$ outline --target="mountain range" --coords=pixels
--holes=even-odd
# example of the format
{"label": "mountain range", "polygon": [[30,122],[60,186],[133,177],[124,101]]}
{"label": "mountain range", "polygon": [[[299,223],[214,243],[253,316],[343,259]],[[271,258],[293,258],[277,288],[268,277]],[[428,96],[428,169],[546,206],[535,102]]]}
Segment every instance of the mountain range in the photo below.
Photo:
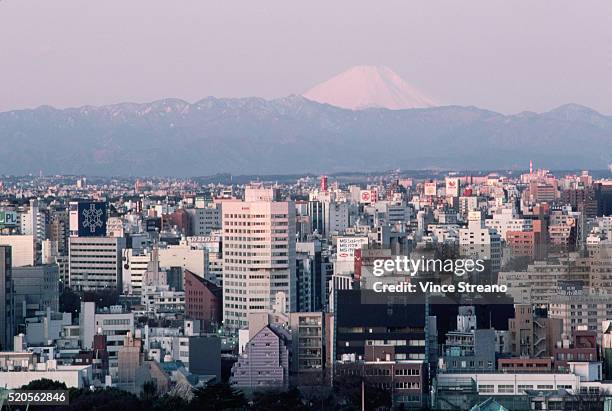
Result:
{"label": "mountain range", "polygon": [[604,170],[612,161],[612,118],[585,107],[571,104],[543,113],[524,112],[516,115],[506,115],[473,107],[447,106],[418,109],[397,110],[381,109],[349,110],[311,101],[300,95],[273,100],[254,98],[229,99],[207,98],[192,104],[176,99],[167,99],[144,104],[129,103],[96,107],[57,109],[48,106],[0,113],[0,174],[25,174],[29,173],[134,176],[199,176],[226,172],[238,174],[327,173],[350,171],[376,171],[392,169],[526,169],[530,159],[536,166],[557,169],[587,168]]}
{"label": "mountain range", "polygon": [[303,95],[271,100],[256,98],[224,99],[209,97],[192,104],[178,99],[166,99],[144,104],[129,103],[61,109],[44,106],[34,109],[0,113],[0,174],[26,174],[30,173],[116,176],[200,176],[221,173],[244,174],[328,173],[352,171],[378,171],[392,169],[524,169],[531,159],[539,166],[557,169],[586,168],[606,168],[612,159],[612,119],[586,107],[570,104],[545,113],[526,112],[514,115],[505,115],[473,107],[439,106],[386,66],[355,66],[315,86]]}

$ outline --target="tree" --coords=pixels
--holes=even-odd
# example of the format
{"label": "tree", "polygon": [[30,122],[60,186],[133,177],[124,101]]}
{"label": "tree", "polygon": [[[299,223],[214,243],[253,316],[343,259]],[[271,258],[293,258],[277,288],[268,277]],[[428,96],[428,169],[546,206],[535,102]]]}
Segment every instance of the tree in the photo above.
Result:
{"label": "tree", "polygon": [[194,396],[190,404],[190,409],[195,411],[204,409],[212,411],[239,409],[246,407],[247,403],[242,392],[232,387],[227,383],[218,383],[194,390]]}
{"label": "tree", "polygon": [[251,409],[255,410],[270,411],[299,410],[303,410],[310,409],[303,402],[300,392],[296,387],[288,391],[269,390],[261,391],[256,391],[254,394]]}
{"label": "tree", "polygon": [[155,382],[151,380],[152,381],[146,381],[143,385],[140,397],[143,400],[148,400],[155,399],[157,395],[157,386]]}
{"label": "tree", "polygon": [[138,411],[147,409],[144,404],[138,397],[131,393],[114,388],[92,390],[86,389],[79,389],[71,390],[69,395],[70,401],[68,410],[73,411],[112,411],[123,410]]}
{"label": "tree", "polygon": [[34,380],[27,384],[21,387],[22,390],[66,390],[68,389],[65,383],[56,381],[50,379],[42,378],[43,379]]}
{"label": "tree", "polygon": [[182,411],[188,409],[188,401],[182,397],[170,394],[166,394],[156,399],[153,404],[153,410],[158,411]]}

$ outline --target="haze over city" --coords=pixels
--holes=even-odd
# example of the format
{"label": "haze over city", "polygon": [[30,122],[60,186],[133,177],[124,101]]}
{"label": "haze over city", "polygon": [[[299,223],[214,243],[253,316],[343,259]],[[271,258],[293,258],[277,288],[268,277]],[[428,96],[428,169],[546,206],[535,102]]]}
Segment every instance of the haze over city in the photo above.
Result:
{"label": "haze over city", "polygon": [[612,113],[612,50],[612,27],[609,23],[612,7],[609,1],[576,2],[572,1],[492,1],[488,0],[424,2],[389,1],[379,4],[341,0],[332,2],[316,1],[297,3],[274,1],[244,3],[189,0],[171,4],[157,0],[82,2],[74,0],[0,1],[0,90],[0,112],[49,105],[59,108],[127,102],[145,102],[172,97],[194,102],[207,96],[226,97],[258,96],[269,99],[304,93],[317,84],[355,65],[386,65],[429,98],[441,105],[471,105],[508,114],[529,111],[544,112],[567,103],[579,103],[604,113]]}

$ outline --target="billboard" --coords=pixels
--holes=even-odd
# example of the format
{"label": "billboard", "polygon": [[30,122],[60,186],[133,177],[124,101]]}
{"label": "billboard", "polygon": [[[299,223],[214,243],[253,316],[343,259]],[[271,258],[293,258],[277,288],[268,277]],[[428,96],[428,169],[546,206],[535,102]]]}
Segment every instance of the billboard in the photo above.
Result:
{"label": "billboard", "polygon": [[372,201],[372,196],[370,190],[361,190],[360,193],[360,203],[371,203]]}
{"label": "billboard", "polygon": [[107,235],[107,206],[105,202],[79,202],[76,208],[77,215],[78,233],[78,237],[102,237]]}
{"label": "billboard", "polygon": [[360,193],[359,202],[362,203],[368,204],[377,202],[378,196],[378,191],[375,187],[371,189],[367,190],[361,190]]}
{"label": "billboard", "polygon": [[17,213],[13,211],[0,211],[0,228],[11,227],[15,227],[17,224]]}
{"label": "billboard", "polygon": [[446,196],[458,197],[459,193],[459,178],[453,177],[446,177]]}
{"label": "billboard", "polygon": [[353,261],[355,254],[355,250],[361,249],[362,246],[368,244],[368,237],[337,237],[337,261]]}
{"label": "billboard", "polygon": [[437,194],[437,188],[435,180],[434,182],[428,182],[424,183],[424,195],[429,196],[436,196]]}
{"label": "billboard", "polygon": [[162,226],[162,219],[158,217],[150,217],[145,220],[145,231],[148,232],[161,232]]}

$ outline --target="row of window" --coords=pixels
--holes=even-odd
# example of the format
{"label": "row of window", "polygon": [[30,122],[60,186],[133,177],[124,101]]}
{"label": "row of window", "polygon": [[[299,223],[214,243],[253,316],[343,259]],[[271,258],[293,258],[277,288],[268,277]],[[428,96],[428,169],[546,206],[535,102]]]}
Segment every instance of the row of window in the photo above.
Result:
{"label": "row of window", "polygon": [[[515,394],[515,389],[514,384],[498,384],[497,387],[493,384],[478,384],[478,390],[480,394],[485,393],[492,393]],[[526,384],[517,384],[517,392],[522,393],[527,390],[531,390],[535,389],[540,390],[551,390],[555,389],[554,385],[550,384],[539,384],[534,387],[534,385]],[[566,389],[570,390],[573,388],[571,384],[557,384],[557,389]]]}
{"label": "row of window", "polygon": [[231,214],[227,213],[222,216],[226,219],[231,218],[242,218],[246,219],[259,218],[263,218],[267,219],[272,218],[272,219],[279,218],[288,218],[288,214]]}
{"label": "row of window", "polygon": [[395,388],[398,389],[420,389],[420,382],[402,381],[398,382],[395,382]]}
{"label": "row of window", "polygon": [[366,340],[366,345],[371,346],[407,346],[405,345],[412,346],[425,346],[425,340]]}

